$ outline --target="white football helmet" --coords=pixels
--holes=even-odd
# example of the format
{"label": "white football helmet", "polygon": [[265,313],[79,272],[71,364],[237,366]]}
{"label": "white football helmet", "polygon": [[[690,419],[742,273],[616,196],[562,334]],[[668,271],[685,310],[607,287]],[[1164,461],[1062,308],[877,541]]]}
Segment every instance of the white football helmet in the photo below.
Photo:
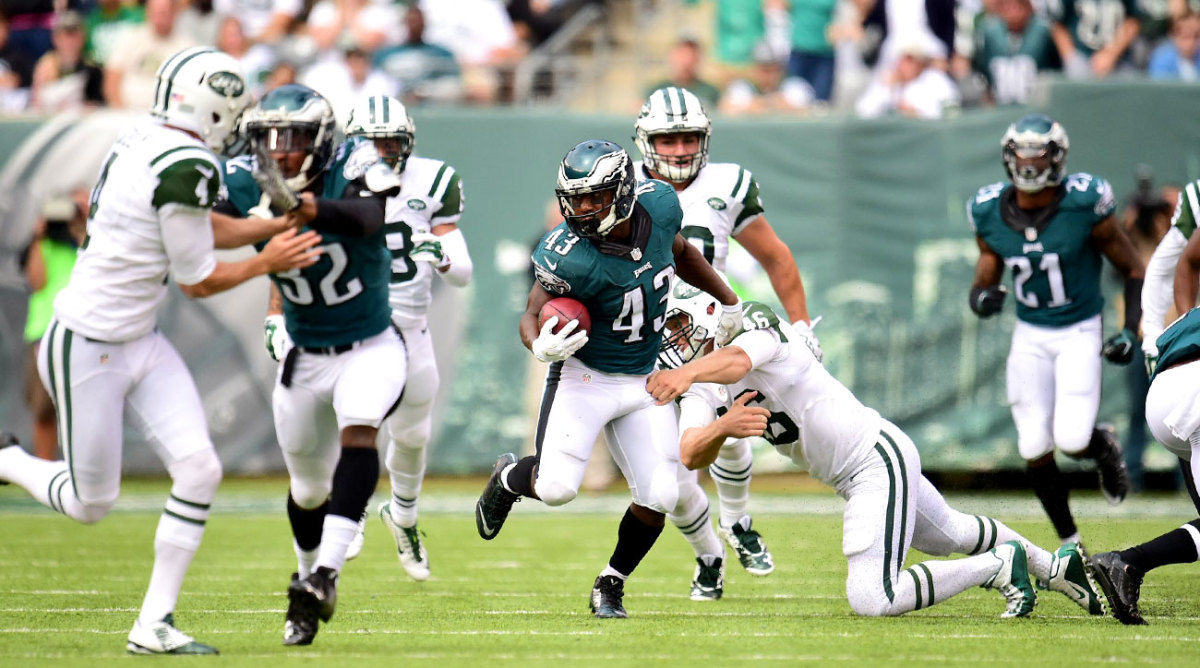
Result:
{"label": "white football helmet", "polygon": [[[565,156],[559,166],[556,190],[561,212],[571,230],[582,237],[601,241],[614,227],[628,219],[632,214],[637,197],[635,176],[630,158],[620,146],[606,140],[587,140],[576,145]],[[583,211],[585,203],[596,196],[604,199],[603,206]]]}
{"label": "white football helmet", "polygon": [[236,59],[211,47],[193,47],[176,53],[164,61],[157,71],[155,93],[151,114],[166,124],[196,133],[211,150],[218,152],[224,151],[233,135],[240,115],[251,101],[242,66]]}
{"label": "white football helmet", "polygon": [[[664,333],[658,358],[660,365],[666,368],[674,368],[706,354],[713,348],[720,315],[721,304],[715,297],[677,278],[668,297]],[[726,277],[719,270],[718,275],[728,284]]]}
{"label": "white football helmet", "polygon": [[[404,105],[399,101],[391,97],[382,95],[373,95],[362,100],[353,108],[345,128],[346,137],[362,137],[374,140],[398,140],[398,146],[393,147],[381,146],[381,142],[376,141],[376,147],[383,162],[392,168],[398,174],[403,172],[407,160],[415,147],[415,126]],[[392,147],[396,150],[384,150]]]}
{"label": "white football helmet", "polygon": [[[1045,114],[1032,113],[1024,116],[1009,126],[1002,140],[1002,158],[1007,172],[1015,187],[1024,192],[1036,192],[1059,185],[1065,176],[1065,163],[1069,145],[1067,134],[1063,126]],[[1030,163],[1031,159],[1045,163],[1045,167],[1040,169],[1038,165]],[[1026,163],[1018,165],[1019,159]]]}
{"label": "white football helmet", "polygon": [[313,89],[297,84],[288,84],[267,92],[253,107],[246,110],[241,124],[253,150],[261,159],[273,152],[282,151],[289,152],[304,151],[308,154],[298,172],[290,176],[284,171],[287,185],[294,190],[301,191],[314,181],[332,160],[336,128],[334,112],[328,101]]}
{"label": "white football helmet", "polygon": [[[711,133],[711,123],[698,97],[686,89],[677,87],[665,87],[653,91],[642,107],[639,115],[635,122],[635,142],[641,153],[645,167],[671,182],[682,183],[694,177],[708,161],[708,146]],[[699,135],[699,148],[696,153],[684,156],[667,156],[655,152],[653,136],[692,133]]]}

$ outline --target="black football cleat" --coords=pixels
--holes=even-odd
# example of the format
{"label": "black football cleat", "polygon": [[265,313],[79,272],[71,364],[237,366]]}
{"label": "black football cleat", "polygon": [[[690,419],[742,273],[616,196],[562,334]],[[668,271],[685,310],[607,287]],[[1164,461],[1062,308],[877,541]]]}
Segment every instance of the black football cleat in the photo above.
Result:
{"label": "black football cleat", "polygon": [[589,605],[591,611],[599,618],[627,618],[628,616],[623,606],[623,589],[624,581],[614,576],[597,576],[592,590]]}
{"label": "black football cleat", "polygon": [[328,622],[335,612],[337,595],[336,588],[338,573],[326,567],[320,567],[307,577],[302,579],[295,576],[288,589],[289,603],[288,615],[285,624],[285,645],[304,645],[311,644],[317,632],[318,620]]}
{"label": "black football cleat", "polygon": [[318,629],[318,618],[316,614],[300,603],[299,599],[293,595],[292,589],[300,579],[297,573],[293,573],[291,577],[291,584],[288,589],[289,606],[286,613],[283,645],[288,646],[295,646],[310,645],[315,637]]}
{"label": "black football cleat", "polygon": [[1139,610],[1140,588],[1144,575],[1140,570],[1123,561],[1118,552],[1104,552],[1091,557],[1088,565],[1094,579],[1104,592],[1113,615],[1122,623],[1128,625],[1147,625]]}
{"label": "black football cleat", "polygon": [[485,540],[491,540],[499,533],[514,503],[520,501],[520,496],[504,488],[500,477],[505,468],[517,462],[516,456],[510,452],[499,457],[486,486],[476,505],[476,522],[479,535]]}
{"label": "black football cleat", "polygon": [[1090,449],[1096,462],[1100,480],[1101,491],[1110,505],[1119,505],[1125,498],[1129,488],[1129,479],[1120,444],[1112,425],[1100,424],[1095,427],[1091,438]]}

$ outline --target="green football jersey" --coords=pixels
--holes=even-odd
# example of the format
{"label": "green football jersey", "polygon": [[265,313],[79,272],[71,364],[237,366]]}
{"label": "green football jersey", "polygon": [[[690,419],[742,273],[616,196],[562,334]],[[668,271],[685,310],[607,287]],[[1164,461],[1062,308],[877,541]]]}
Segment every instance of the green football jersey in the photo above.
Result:
{"label": "green football jersey", "polygon": [[1150,378],[1152,383],[1159,370],[1168,368],[1178,361],[1197,358],[1200,354],[1200,308],[1194,308],[1173,323],[1157,338],[1156,342],[1159,352],[1158,362]]}
{"label": "green football jersey", "polygon": [[674,189],[661,181],[651,180],[637,185],[638,196],[633,215],[636,237],[638,223],[650,225],[646,241],[622,256],[604,253],[591,241],[575,235],[564,222],[546,234],[531,255],[537,280],[550,294],[578,299],[587,307],[591,320],[588,343],[574,355],[590,367],[608,373],[646,374],[653,370],[660,346],[670,285],[675,272],[673,242],[682,225],[682,211]]}
{"label": "green football jersey", "polygon": [[[270,276],[284,297],[284,313],[288,335],[300,347],[326,347],[346,345],[374,336],[390,326],[389,285],[391,270],[391,258],[382,228],[368,237],[351,237],[329,232],[321,232],[323,253],[315,265]],[[355,197],[365,188],[349,186],[360,180],[369,164],[353,150],[355,144],[343,143],[337,150],[330,168],[321,176],[313,193],[326,200]],[[225,169],[228,202],[244,216],[263,199],[262,191],[252,177],[253,157],[244,156],[227,161]]]}
{"label": "green football jersey", "polygon": [[1003,182],[985,186],[969,201],[967,209],[968,219],[974,232],[1001,257],[1013,274],[1013,294],[1019,320],[1040,326],[1063,327],[1099,314],[1104,303],[1100,288],[1100,274],[1103,262],[1102,254],[1090,239],[1093,227],[1114,213],[1115,202],[1110,185],[1104,179],[1080,172],[1068,175],[1061,187],[1063,191],[1051,218],[1040,230],[1031,226],[1018,231],[1002,217],[1002,201],[1013,196],[1011,183]]}
{"label": "green football jersey", "polygon": [[1039,71],[1060,68],[1060,61],[1056,46],[1052,41],[1050,24],[1043,17],[1035,16],[1030,19],[1023,33],[1016,35],[1010,33],[1005,22],[997,16],[987,15],[980,21],[975,38],[975,50],[972,63],[974,69],[985,76],[997,104],[1028,103]]}
{"label": "green football jersey", "polygon": [[1122,24],[1126,18],[1140,18],[1141,14],[1138,8],[1138,0],[1050,0],[1046,3],[1049,16],[1067,29],[1076,48],[1084,55],[1090,57],[1093,53],[1102,49],[1114,41]]}

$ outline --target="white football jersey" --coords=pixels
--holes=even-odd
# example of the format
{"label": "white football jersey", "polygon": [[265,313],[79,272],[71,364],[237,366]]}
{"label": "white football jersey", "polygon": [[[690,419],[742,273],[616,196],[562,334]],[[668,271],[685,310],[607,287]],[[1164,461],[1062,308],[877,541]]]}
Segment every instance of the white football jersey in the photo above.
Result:
{"label": "white football jersey", "polygon": [[[678,194],[683,214],[682,236],[697,247],[714,268],[725,272],[730,237],[738,234],[763,212],[758,185],[749,171],[734,163],[708,163],[688,186]],[[637,179],[644,180],[648,178],[644,163],[638,162],[636,166]]]}
{"label": "white football jersey", "polygon": [[461,182],[455,170],[441,160],[410,156],[400,177],[401,191],[386,201],[385,228],[388,247],[392,255],[392,274],[389,299],[393,321],[402,327],[423,326],[432,297],[431,293],[434,267],[428,262],[412,262],[409,258],[412,234],[416,232],[430,232],[433,226],[460,222],[464,202]]}
{"label": "white football jersey", "polygon": [[120,133],[105,162],[91,196],[87,233],[69,282],[54,301],[56,318],[70,329],[96,341],[125,342],[144,336],[155,328],[157,308],[167,294],[168,279],[189,286],[203,281],[217,266],[213,251],[213,233],[208,213],[220,191],[222,175],[217,159],[200,140],[147,118]]}
{"label": "white football jersey", "polygon": [[687,421],[688,416],[699,414],[685,405],[689,398],[701,399],[721,413],[735,398],[748,391],[759,393],[749,404],[764,407],[772,413],[765,438],[782,454],[808,469],[815,478],[832,485],[855,472],[866,460],[872,446],[878,439],[884,421],[876,411],[864,405],[826,370],[794,333],[788,323],[780,322],[777,329],[754,329],[738,335],[729,345],[742,348],[752,360],[753,368],[741,381],[718,389],[709,384],[695,384],[681,403],[681,433],[689,427],[702,426],[704,421]]}

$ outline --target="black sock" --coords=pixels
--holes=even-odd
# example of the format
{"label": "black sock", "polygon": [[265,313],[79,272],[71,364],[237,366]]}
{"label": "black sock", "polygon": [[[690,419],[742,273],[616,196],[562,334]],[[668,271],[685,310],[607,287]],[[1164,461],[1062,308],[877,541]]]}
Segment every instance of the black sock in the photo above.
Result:
{"label": "black sock", "polygon": [[351,519],[356,522],[360,520],[379,479],[379,463],[377,451],[373,448],[358,448],[352,447],[343,449],[333,476],[332,494],[329,504],[329,513]]}
{"label": "black sock", "polygon": [[1068,504],[1069,490],[1066,479],[1062,475],[1051,455],[1046,464],[1038,466],[1027,464],[1027,474],[1034,491],[1051,521],[1060,539],[1064,539],[1076,533],[1077,529]]}
{"label": "black sock", "polygon": [[532,498],[537,498],[533,488],[533,471],[539,462],[536,456],[530,455],[520,459],[509,472],[505,481],[509,490],[521,496]]}
{"label": "black sock", "polygon": [[[1191,532],[1181,527],[1141,544],[1119,552],[1121,559],[1132,566],[1144,572],[1169,564],[1190,563],[1198,560],[1196,545]],[[1187,523],[1195,529],[1200,530],[1200,519]]]}
{"label": "black sock", "polygon": [[626,512],[620,523],[618,533],[618,541],[609,562],[609,566],[626,576],[630,575],[653,546],[663,529],[662,523],[655,527],[645,523],[634,514],[631,506]]}
{"label": "black sock", "polygon": [[1196,487],[1190,462],[1180,459],[1180,467],[1185,486],[1196,510],[1200,514],[1200,495]]}
{"label": "black sock", "polygon": [[328,499],[318,507],[311,509],[303,509],[297,505],[289,491],[287,502],[287,511],[294,538],[297,544],[302,550],[309,551],[315,550],[320,544],[322,535],[323,523],[329,507]]}

